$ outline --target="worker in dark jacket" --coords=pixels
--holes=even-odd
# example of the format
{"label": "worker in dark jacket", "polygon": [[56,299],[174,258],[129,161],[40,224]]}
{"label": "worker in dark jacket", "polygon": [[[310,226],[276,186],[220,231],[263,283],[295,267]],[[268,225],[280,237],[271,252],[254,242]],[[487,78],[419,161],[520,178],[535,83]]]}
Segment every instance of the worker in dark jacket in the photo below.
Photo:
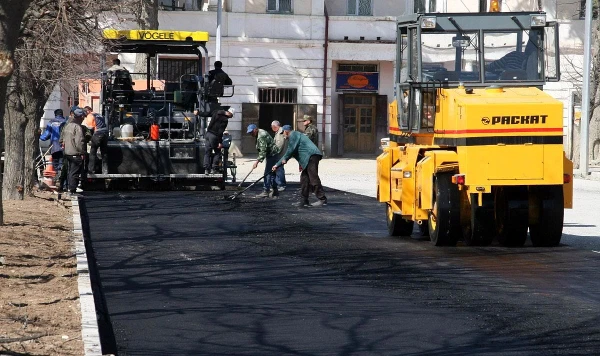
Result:
{"label": "worker in dark jacket", "polygon": [[66,125],[63,130],[61,139],[64,146],[64,153],[65,157],[68,162],[68,180],[69,192],[75,195],[81,175],[83,172],[83,163],[86,152],[86,143],[85,130],[82,123],[85,116],[85,112],[82,109],[78,108],[73,111],[73,118]]}
{"label": "worker in dark jacket", "polygon": [[[104,117],[94,112],[91,107],[87,106],[83,108],[87,114],[86,118],[84,121],[84,126],[93,127],[93,133],[90,142],[90,150],[88,168],[88,172],[95,173],[95,164],[97,157],[97,151],[100,150],[102,161],[102,174],[108,174],[107,156],[108,130]],[[86,125],[86,120],[89,125]]]}
{"label": "worker in dark jacket", "polygon": [[[297,131],[292,131],[290,126],[284,125],[284,134],[288,141],[288,146],[286,151],[278,162],[272,168],[273,172],[280,166],[286,163],[293,156],[298,162],[302,171],[300,179],[301,187],[301,194],[302,198],[300,202],[294,205],[300,207],[306,207],[310,206],[317,207],[327,205],[327,199],[324,193],[323,188],[318,173],[318,166],[323,154],[312,141],[305,135]],[[310,205],[308,198],[311,191],[314,191],[318,201]]]}
{"label": "worker in dark jacket", "polygon": [[60,143],[60,134],[62,129],[66,123],[62,109],[58,109],[54,111],[55,117],[48,123],[44,131],[40,136],[40,140],[45,141],[50,140],[51,146],[50,151],[52,156],[52,160],[54,171],[58,173],[62,169],[63,159],[63,151],[62,147]]}
{"label": "worker in dark jacket", "polygon": [[230,108],[226,111],[220,110],[214,113],[206,132],[205,137],[205,149],[204,166],[205,174],[211,174],[212,171],[217,171],[221,160],[221,151],[223,134],[228,124],[229,118],[233,117],[235,110],[234,108]]}

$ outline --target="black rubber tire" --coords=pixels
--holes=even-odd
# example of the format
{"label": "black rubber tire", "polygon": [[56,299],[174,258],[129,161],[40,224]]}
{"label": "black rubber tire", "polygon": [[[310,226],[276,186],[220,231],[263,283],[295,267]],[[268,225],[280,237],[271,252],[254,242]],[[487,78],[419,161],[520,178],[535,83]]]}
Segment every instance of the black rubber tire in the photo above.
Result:
{"label": "black rubber tire", "polygon": [[404,220],[401,215],[392,213],[390,204],[386,204],[386,218],[389,236],[410,236],[412,233],[414,225],[414,221]]}
{"label": "black rubber tire", "polygon": [[429,214],[428,225],[430,241],[436,246],[455,246],[461,234],[460,217],[460,199],[458,187],[451,182],[452,173],[445,173],[436,175],[434,185],[434,207]]}
{"label": "black rubber tire", "polygon": [[520,187],[508,187],[500,188],[496,191],[495,198],[495,211],[497,239],[500,244],[507,247],[522,247],[525,243],[527,238],[528,220],[528,192],[526,187]]}
{"label": "black rubber tire", "polygon": [[559,246],[561,240],[564,220],[564,208],[563,187],[559,185],[534,187],[529,193],[537,196],[533,199],[538,199],[540,209],[538,222],[529,226],[531,241],[534,246],[547,247]]}
{"label": "black rubber tire", "polygon": [[478,194],[471,194],[471,215],[470,224],[463,229],[463,236],[465,244],[469,246],[487,246],[491,244],[496,234],[495,230],[494,209],[494,199],[492,194],[483,194],[483,206],[477,206]]}

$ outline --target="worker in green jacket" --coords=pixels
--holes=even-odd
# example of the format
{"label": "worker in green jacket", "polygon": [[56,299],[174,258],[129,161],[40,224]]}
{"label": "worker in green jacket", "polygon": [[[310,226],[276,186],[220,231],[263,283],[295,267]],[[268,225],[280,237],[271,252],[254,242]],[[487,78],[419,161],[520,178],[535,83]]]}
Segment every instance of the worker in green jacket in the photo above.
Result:
{"label": "worker in green jacket", "polygon": [[[327,200],[318,173],[318,168],[319,162],[322,158],[322,153],[312,141],[308,137],[297,131],[293,131],[290,125],[284,125],[283,130],[288,142],[287,150],[276,164],[272,168],[273,172],[280,166],[286,163],[291,157],[295,158],[298,162],[302,171],[300,179],[301,187],[301,201],[293,205],[300,207],[318,207],[327,205]],[[310,204],[308,199],[311,191],[313,191],[318,199],[316,203]]]}
{"label": "worker in green jacket", "polygon": [[[276,175],[275,171],[271,171],[271,167],[276,163],[279,156],[279,148],[275,143],[273,139],[267,131],[260,129],[254,124],[250,124],[247,129],[247,132],[256,138],[256,146],[258,153],[257,160],[254,162],[253,169],[256,169],[259,163],[266,161],[265,163],[263,187],[263,192],[256,196],[260,198],[269,198],[277,199],[279,195],[277,184],[275,179]],[[273,191],[271,195],[269,193],[271,187]]]}

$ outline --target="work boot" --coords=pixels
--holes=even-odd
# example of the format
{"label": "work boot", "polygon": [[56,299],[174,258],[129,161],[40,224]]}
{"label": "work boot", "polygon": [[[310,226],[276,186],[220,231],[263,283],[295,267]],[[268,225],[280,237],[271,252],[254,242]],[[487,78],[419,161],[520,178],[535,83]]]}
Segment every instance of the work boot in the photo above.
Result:
{"label": "work boot", "polygon": [[278,198],[279,194],[279,190],[277,189],[274,190],[273,189],[269,195],[270,197],[275,199]]}
{"label": "work boot", "polygon": [[311,206],[309,202],[306,200],[301,201],[296,203],[291,204],[295,207],[309,207]]}
{"label": "work boot", "polygon": [[326,206],[327,204],[327,199],[319,199],[318,201],[310,205],[312,207],[319,207]]}
{"label": "work boot", "polygon": [[265,198],[269,197],[269,192],[265,190],[266,191],[263,191],[259,194],[255,197],[260,198]]}

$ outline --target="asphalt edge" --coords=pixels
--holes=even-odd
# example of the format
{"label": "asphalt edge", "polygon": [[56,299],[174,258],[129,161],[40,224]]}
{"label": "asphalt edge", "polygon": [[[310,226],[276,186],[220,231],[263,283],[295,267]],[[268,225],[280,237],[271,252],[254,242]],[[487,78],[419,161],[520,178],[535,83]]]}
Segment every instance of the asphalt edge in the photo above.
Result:
{"label": "asphalt edge", "polygon": [[77,266],[78,284],[79,295],[81,315],[82,339],[84,346],[84,356],[102,356],[100,337],[96,310],[90,275],[90,271],[84,239],[83,228],[79,203],[79,199],[76,196],[71,199],[71,206],[73,221],[73,233]]}

